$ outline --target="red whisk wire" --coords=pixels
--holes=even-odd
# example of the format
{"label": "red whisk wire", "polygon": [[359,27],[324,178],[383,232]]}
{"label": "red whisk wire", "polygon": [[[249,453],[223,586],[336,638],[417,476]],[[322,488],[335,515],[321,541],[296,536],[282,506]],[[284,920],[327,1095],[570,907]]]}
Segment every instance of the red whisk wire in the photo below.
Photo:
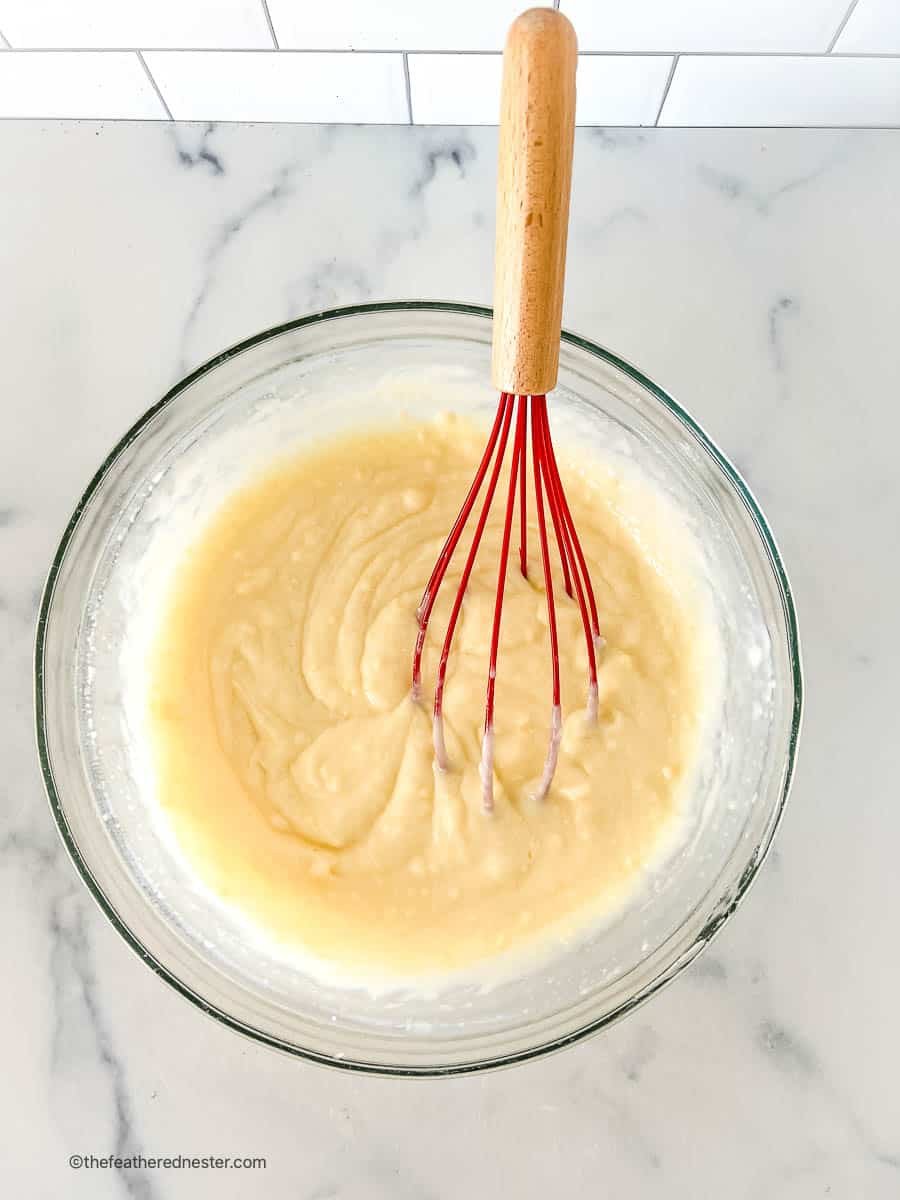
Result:
{"label": "red whisk wire", "polygon": [[[548,484],[547,498],[563,573],[564,590],[569,597],[574,599],[571,577],[571,571],[566,540],[564,536],[564,525],[558,508],[553,502],[550,488]],[[534,396],[532,400],[532,408],[538,410],[538,422],[537,427],[543,440],[546,423],[546,396]],[[546,450],[542,456],[542,475],[548,480],[548,455]],[[545,430],[549,439],[549,427]]]}
{"label": "red whisk wire", "polygon": [[[527,457],[526,453],[527,437],[523,442],[520,462],[519,483],[520,538],[519,549],[520,570],[523,577],[527,578],[527,510],[526,485]],[[527,397],[520,397],[520,402],[524,405]]]}
{"label": "red whisk wire", "polygon": [[532,431],[532,454],[538,528],[546,596],[552,672],[552,696],[550,741],[545,765],[535,798],[542,801],[549,790],[557,764],[562,729],[561,710],[561,693],[557,625],[546,523],[543,500],[542,475],[545,469],[545,459],[546,453],[543,427],[539,418],[542,397],[532,397],[531,419]]}
{"label": "red whisk wire", "polygon": [[[439,767],[445,770],[448,764],[443,735],[442,706],[447,667],[451,647],[463,599],[477,554],[500,474],[513,413],[514,398],[503,392],[498,409],[498,414],[502,419],[502,428],[499,435],[499,446],[482,508],[454,601],[440,658],[434,699],[434,729],[433,733],[435,753]],[[424,630],[420,625],[420,633],[424,635]]]}
{"label": "red whisk wire", "polygon": [[594,593],[585,559],[561,480],[554,450],[549,433],[549,422],[545,396],[542,408],[544,422],[547,434],[547,443],[550,465],[556,482],[563,518],[576,554],[584,582],[591,616],[591,629],[595,639],[600,637],[598,615]]}
{"label": "red whisk wire", "polygon": [[419,700],[421,691],[421,662],[428,622],[442,581],[477,497],[492,456],[505,410],[507,394],[502,392],[488,442],[470,489],[443,547],[425,589],[417,611],[418,634],[415,647],[412,691],[414,699]]}
{"label": "red whisk wire", "polygon": [[538,417],[538,403],[542,397],[533,397],[531,414],[534,478],[539,536],[546,594],[552,669],[552,702],[555,707],[561,704],[561,692],[558,647],[558,635],[549,548],[543,499],[542,476],[545,470],[545,450],[543,429]]}
{"label": "red whisk wire", "polygon": [[[443,698],[449,657],[464,597],[472,573],[501,472],[514,413],[516,419],[498,571],[490,646],[480,773],[484,811],[493,810],[494,715],[496,678],[503,605],[517,489],[520,521],[519,567],[527,579],[527,489],[528,396],[503,393],[500,398],[489,440],[466,499],[443,546],[417,610],[418,631],[414,653],[412,695],[417,700],[421,693],[421,661],[430,616],[452,557],[488,473],[488,485],[452,607],[439,662],[435,691],[433,733],[436,762],[442,770],[449,766],[443,732]],[[596,650],[601,644],[595,598],[583,552],[564,491],[552,443],[545,395],[531,396],[532,462],[539,541],[546,596],[552,672],[552,696],[550,740],[544,769],[534,797],[543,800],[549,789],[556,769],[562,733],[558,629],[546,514],[549,509],[561,563],[565,593],[577,600],[586,640],[589,669],[588,717],[596,717],[598,700]]]}
{"label": "red whisk wire", "polygon": [[517,401],[517,419],[500,556],[490,650],[481,766],[482,800],[485,811],[493,811],[493,722],[496,674],[503,601],[504,595],[519,465],[525,446],[527,396],[518,396]]}
{"label": "red whisk wire", "polygon": [[539,405],[539,418],[542,428],[543,446],[545,451],[544,464],[547,469],[544,476],[548,491],[548,501],[552,511],[556,510],[558,517],[558,527],[561,532],[566,554],[571,564],[576,596],[583,624],[589,668],[588,712],[591,717],[595,715],[597,704],[597,676],[595,646],[595,638],[591,625],[582,577],[583,571],[593,604],[593,594],[580,545],[577,545],[577,553],[573,553],[572,540],[574,528],[557,467],[550,435],[546,401],[543,397],[543,403]]}

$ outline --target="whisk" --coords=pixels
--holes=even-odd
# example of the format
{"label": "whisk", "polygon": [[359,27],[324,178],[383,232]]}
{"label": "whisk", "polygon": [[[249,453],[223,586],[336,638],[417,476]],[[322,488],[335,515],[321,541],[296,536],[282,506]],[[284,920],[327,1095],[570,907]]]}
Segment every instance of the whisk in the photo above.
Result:
{"label": "whisk", "polygon": [[442,770],[449,766],[443,727],[443,698],[449,657],[465,594],[497,488],[512,431],[512,448],[490,645],[480,775],[484,811],[493,811],[494,701],[503,602],[514,518],[518,499],[520,572],[527,578],[528,435],[530,431],[533,488],[547,608],[552,687],[549,747],[535,798],[546,798],[555,773],[562,735],[559,646],[547,511],[555,540],[566,595],[578,605],[585,636],[588,665],[587,719],[595,721],[598,707],[597,654],[602,645],[595,597],[584,555],[566,497],[551,438],[547,394],[557,383],[574,127],[577,41],[571,24],[560,12],[540,7],[523,13],[511,26],[504,51],[499,148],[492,360],[492,381],[501,394],[487,444],[469,491],[438,557],[418,607],[412,681],[413,698],[421,698],[421,663],[429,622],[440,587],[486,480],[487,486],[453,604],[439,660],[433,708],[433,739],[436,762]]}

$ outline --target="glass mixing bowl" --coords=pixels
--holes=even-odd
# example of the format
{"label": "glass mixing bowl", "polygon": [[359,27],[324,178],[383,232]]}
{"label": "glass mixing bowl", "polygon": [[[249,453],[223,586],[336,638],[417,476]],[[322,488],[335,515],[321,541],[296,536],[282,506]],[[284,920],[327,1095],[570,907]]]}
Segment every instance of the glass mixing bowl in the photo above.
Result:
{"label": "glass mixing bowl", "polygon": [[703,549],[708,591],[725,659],[724,689],[697,777],[690,830],[657,871],[651,873],[617,915],[544,959],[530,959],[489,988],[462,979],[427,992],[399,987],[379,994],[321,981],[248,934],[242,919],[198,884],[159,820],[140,717],[148,639],[171,572],[225,495],[274,456],[368,419],[386,375],[426,408],[429,372],[455,382],[475,417],[490,414],[490,310],[457,304],[400,302],[328,311],[261,333],[198,368],[144,415],[111,451],[77,505],[53,561],[40,608],[36,650],[36,718],[40,759],[52,810],[67,849],[89,889],[122,937],[158,975],[211,1016],[256,1040],[312,1060],[362,1071],[410,1075],[451,1074],[510,1064],[570,1044],[633,1010],[693,960],[733,911],[761,865],[781,815],[793,773],[801,711],[801,673],[796,619],[788,580],[766,520],[734,468],[684,410],[636,369],[585,339],[563,333],[559,386],[551,399],[555,436],[636,465],[666,495]]}

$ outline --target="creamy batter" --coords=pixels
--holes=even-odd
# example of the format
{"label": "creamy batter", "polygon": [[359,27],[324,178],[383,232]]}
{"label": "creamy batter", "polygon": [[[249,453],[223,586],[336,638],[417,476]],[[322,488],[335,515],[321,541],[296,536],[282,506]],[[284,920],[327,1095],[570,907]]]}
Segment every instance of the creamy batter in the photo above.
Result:
{"label": "creamy batter", "polygon": [[468,543],[465,536],[434,609],[424,663],[422,703],[410,698],[410,672],[420,594],[484,448],[484,433],[450,416],[434,424],[388,429],[334,441],[274,471],[228,502],[181,568],[154,649],[150,705],[160,800],[183,849],[203,881],[277,940],[345,969],[404,973],[454,969],[597,917],[620,900],[674,827],[682,788],[697,751],[704,682],[689,588],[668,563],[663,525],[631,512],[616,474],[596,463],[587,472],[560,455],[567,493],[591,571],[606,645],[599,658],[599,719],[587,721],[587,659],[578,610],[556,580],[564,727],[557,774],[546,800],[533,799],[547,749],[551,694],[545,598],[533,510],[528,580],[510,555],[497,678],[494,813],[484,814],[478,774],[490,632],[499,548],[503,485],[470,582],[450,661],[444,706],[450,769],[441,773],[433,763],[430,703],[440,646]]}

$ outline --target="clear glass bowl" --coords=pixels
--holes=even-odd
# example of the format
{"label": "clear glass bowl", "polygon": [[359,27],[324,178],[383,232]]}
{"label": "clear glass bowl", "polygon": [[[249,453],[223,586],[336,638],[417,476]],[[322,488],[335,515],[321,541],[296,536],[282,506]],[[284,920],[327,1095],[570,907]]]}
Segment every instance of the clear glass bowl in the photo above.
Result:
{"label": "clear glass bowl", "polygon": [[710,595],[725,655],[725,692],[698,778],[695,814],[688,837],[614,918],[544,961],[530,960],[490,989],[461,981],[429,994],[401,989],[377,995],[319,981],[247,936],[243,922],[198,886],[156,816],[147,747],[139,732],[142,656],[169,571],[227,492],[255,472],[266,458],[362,420],[378,377],[420,378],[434,370],[462,384],[474,414],[490,412],[490,311],[454,303],[400,302],[323,312],[262,333],[216,357],[186,378],[143,416],[110,453],[80,499],[54,558],[41,604],[36,647],[36,718],[40,758],[52,810],[67,849],[86,884],[121,936],[158,975],[211,1016],[261,1042],[312,1060],[356,1070],[403,1075],[451,1074],[511,1064],[570,1044],[633,1010],[693,960],[735,909],[770,846],[792,780],[801,712],[801,672],[796,618],[788,580],[766,520],[735,469],[683,409],[637,370],[602,348],[564,333],[559,386],[551,401],[559,435],[639,463],[678,510],[705,552]]}

